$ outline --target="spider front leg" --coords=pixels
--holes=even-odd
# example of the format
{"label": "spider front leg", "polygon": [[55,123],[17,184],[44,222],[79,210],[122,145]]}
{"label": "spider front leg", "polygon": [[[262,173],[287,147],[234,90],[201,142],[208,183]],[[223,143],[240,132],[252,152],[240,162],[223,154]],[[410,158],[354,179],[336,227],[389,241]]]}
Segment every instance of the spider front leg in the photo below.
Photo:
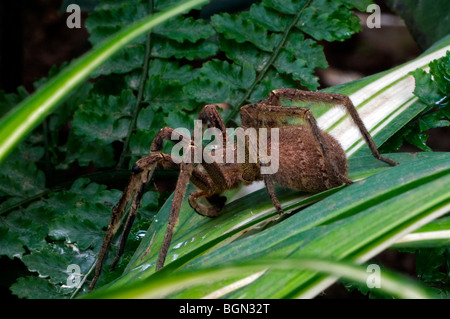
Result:
{"label": "spider front leg", "polygon": [[170,169],[179,171],[179,164],[175,163],[170,155],[162,153],[154,153],[139,160],[133,167],[133,172],[138,174],[142,172],[148,167],[149,172],[143,176],[140,187],[137,189],[133,199],[121,237],[121,240],[119,244],[118,251],[110,266],[112,271],[123,254],[126,242],[130,232],[144,193],[146,186],[154,171],[157,163],[166,169]]}
{"label": "spider front leg", "polygon": [[[133,171],[128,184],[121,196],[117,204],[112,208],[112,216],[102,245],[96,263],[95,273],[89,288],[91,291],[95,286],[98,280],[112,240],[120,225],[120,222],[127,206],[128,202],[133,198],[133,204],[130,210],[130,215],[134,215],[136,209],[139,204],[141,195],[139,195],[141,189],[144,188],[156,165],[156,160],[155,155],[151,155],[154,159],[151,165],[142,169],[135,166],[133,167]],[[124,250],[123,248],[119,248],[119,252]],[[120,247],[125,244],[122,243],[118,246]],[[125,231],[126,234],[129,234]],[[117,260],[113,263],[117,262]]]}
{"label": "spider front leg", "polygon": [[193,163],[187,163],[181,162],[180,167],[180,172],[176,186],[175,190],[172,204],[169,215],[169,220],[167,228],[161,249],[158,258],[156,266],[156,270],[161,269],[164,265],[165,259],[173,236],[174,228],[177,225],[179,217],[179,213],[183,199],[185,195],[187,186],[193,169]]}

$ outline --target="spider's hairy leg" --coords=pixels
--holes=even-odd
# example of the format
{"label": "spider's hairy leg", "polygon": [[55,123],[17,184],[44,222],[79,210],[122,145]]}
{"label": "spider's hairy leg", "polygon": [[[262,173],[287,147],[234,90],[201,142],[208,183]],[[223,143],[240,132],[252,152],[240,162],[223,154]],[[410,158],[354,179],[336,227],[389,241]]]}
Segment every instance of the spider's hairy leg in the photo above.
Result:
{"label": "spider's hairy leg", "polygon": [[[224,206],[226,201],[226,197],[213,194],[204,191],[201,191],[190,194],[188,198],[190,206],[198,213],[203,216],[210,217],[217,217],[220,213]],[[202,198],[206,198],[211,205],[212,206],[208,206],[201,203],[198,201]]]}
{"label": "spider's hairy leg", "polygon": [[141,186],[142,184],[143,174],[146,174],[148,172],[139,171],[141,172],[133,171],[128,184],[125,189],[120,198],[117,204],[113,207],[112,212],[112,216],[109,224],[107,230],[103,243],[100,250],[98,258],[96,262],[95,274],[90,284],[89,289],[92,290],[95,286],[98,280],[101,273],[104,262],[106,257],[112,240],[118,228],[119,228],[121,219],[125,211],[127,204]]}
{"label": "spider's hairy leg", "polygon": [[129,213],[122,233],[121,238],[119,245],[118,251],[111,264],[109,269],[113,270],[120,258],[123,254],[126,242],[126,240],[128,237],[135,219],[137,210],[140,204],[145,189],[146,183],[142,183],[140,187],[137,191],[133,199]]}
{"label": "spider's hairy leg", "polygon": [[[191,158],[191,163],[181,162],[180,167],[180,172],[175,191],[171,209],[169,214],[169,221],[161,249],[157,261],[156,270],[161,269],[164,265],[165,260],[173,236],[174,228],[178,222],[180,208],[186,192],[187,185],[190,179],[199,188],[205,190],[219,190],[225,183],[225,177],[219,166],[216,162],[206,162],[202,161],[201,165],[205,170],[208,176],[207,177],[193,166]],[[207,122],[209,127],[213,127],[217,128],[222,132],[224,146],[226,143],[226,128],[215,106],[211,104],[205,106],[199,114],[198,119],[203,122]],[[197,202],[198,196],[202,191],[189,195],[189,204],[200,214],[211,217],[217,215],[223,206],[224,202],[214,202],[212,207],[208,207]],[[195,130],[191,140],[195,141]],[[192,144],[193,147],[200,147],[202,146]],[[209,192],[207,196],[214,194]]]}
{"label": "spider's hairy leg", "polygon": [[272,176],[268,174],[264,175],[263,174],[264,181],[266,188],[274,206],[279,214],[280,215],[284,214],[283,213],[283,210],[277,197],[276,196],[275,188],[273,183]]}
{"label": "spider's hairy leg", "polygon": [[[116,264],[122,253],[128,235],[134,220],[135,215],[140,203],[146,183],[150,180],[158,163],[161,163],[163,167],[174,169],[178,167],[172,160],[171,155],[160,153],[164,139],[171,140],[172,133],[176,131],[169,127],[165,127],[158,132],[151,145],[151,154],[143,158],[136,162],[132,169],[132,174],[129,181],[117,204],[112,208],[112,217],[107,230],[96,264],[95,273],[89,288],[91,291],[95,286],[98,280],[112,240],[118,229],[123,215],[130,200],[133,198],[133,200],[124,230],[122,236],[117,255],[113,262],[112,267]],[[191,143],[192,141],[186,140],[182,135],[178,133],[179,139],[183,142]]]}
{"label": "spider's hairy leg", "polygon": [[398,165],[398,162],[386,157],[382,156],[379,152],[371,136],[358,113],[350,98],[346,95],[334,93],[316,92],[305,91],[286,88],[288,89],[278,89],[271,92],[268,101],[269,104],[274,105],[282,105],[282,100],[314,102],[320,102],[331,107],[338,105],[343,105],[345,109],[359,129],[373,156],[378,159],[392,166]]}
{"label": "spider's hairy leg", "polygon": [[[223,149],[226,153],[226,143],[227,137],[226,128],[224,123],[221,117],[214,104],[208,104],[199,112],[198,120],[208,123],[208,127],[218,128],[221,132],[223,137]],[[226,182],[224,174],[220,168],[220,165],[214,161],[209,160],[207,161],[203,160],[201,164],[213,181],[213,186],[217,188],[221,188]],[[195,131],[192,138],[195,139]],[[203,157],[208,156],[206,153]],[[224,153],[224,157],[226,156]]]}
{"label": "spider's hairy leg", "polygon": [[214,104],[208,104],[201,110],[198,116],[198,119],[204,121],[209,122],[208,126],[217,128],[221,130],[224,136],[224,141],[225,143],[226,135],[226,127],[221,117]]}
{"label": "spider's hairy leg", "polygon": [[179,217],[179,213],[183,199],[185,195],[188,183],[194,167],[192,163],[181,162],[180,167],[180,172],[176,186],[173,199],[172,204],[169,215],[169,220],[167,228],[160,252],[158,258],[156,266],[156,270],[161,269],[164,265],[165,259],[173,236],[174,228],[177,225]]}
{"label": "spider's hairy leg", "polygon": [[141,184],[139,188],[137,189],[130,208],[121,237],[121,240],[119,244],[118,251],[110,266],[111,271],[115,266],[123,254],[127,239],[130,232],[144,193],[147,184],[152,176],[157,164],[160,164],[163,168],[168,169],[179,170],[179,164],[175,163],[170,155],[162,153],[156,153],[156,152],[139,160],[133,167],[133,171],[137,173],[146,169],[147,173],[142,176]]}

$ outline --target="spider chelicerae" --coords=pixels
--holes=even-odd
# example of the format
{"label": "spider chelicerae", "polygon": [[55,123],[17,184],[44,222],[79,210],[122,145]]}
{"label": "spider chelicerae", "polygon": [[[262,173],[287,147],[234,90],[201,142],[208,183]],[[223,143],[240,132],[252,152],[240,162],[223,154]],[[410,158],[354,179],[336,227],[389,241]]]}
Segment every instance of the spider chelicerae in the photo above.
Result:
{"label": "spider chelicerae", "polygon": [[[276,172],[263,174],[261,169],[267,165],[264,160],[250,151],[255,147],[255,141],[244,140],[244,161],[213,161],[204,159],[198,164],[191,157],[193,152],[185,152],[182,160],[161,152],[164,140],[173,140],[173,135],[178,136],[178,141],[188,148],[203,148],[192,138],[187,138],[170,127],[164,127],[158,132],[151,145],[150,154],[138,160],[132,169],[130,180],[117,204],[113,207],[111,219],[97,261],[94,277],[90,285],[90,290],[94,287],[99,277],[110,245],[129,202],[131,203],[119,246],[118,252],[111,265],[112,269],[123,253],[124,247],[146,186],[156,168],[171,169],[179,172],[170,212],[168,225],[156,266],[156,270],[162,269],[178,219],[181,205],[189,182],[196,186],[197,191],[188,195],[189,204],[200,215],[214,217],[219,215],[226,202],[222,192],[258,181],[263,181],[274,206],[280,215],[283,211],[275,192],[274,183],[282,187],[302,191],[315,193],[346,184],[353,184],[347,176],[348,165],[345,153],[337,140],[319,128],[310,108],[281,106],[286,101],[301,101],[312,104],[319,103],[331,106],[341,105],[354,121],[375,158],[394,166],[399,164],[388,158],[381,156],[349,97],[341,94],[303,91],[295,89],[278,89],[271,92],[268,98],[257,103],[245,105],[240,110],[242,128],[276,128],[278,132],[276,146],[278,163]],[[216,128],[223,134],[223,145],[218,145],[224,160],[227,153],[236,151],[237,143],[230,143],[226,127],[214,104],[204,106],[198,117],[205,126]],[[267,148],[271,147],[274,142],[269,134],[267,138]],[[293,124],[291,119],[299,119],[303,124]]]}

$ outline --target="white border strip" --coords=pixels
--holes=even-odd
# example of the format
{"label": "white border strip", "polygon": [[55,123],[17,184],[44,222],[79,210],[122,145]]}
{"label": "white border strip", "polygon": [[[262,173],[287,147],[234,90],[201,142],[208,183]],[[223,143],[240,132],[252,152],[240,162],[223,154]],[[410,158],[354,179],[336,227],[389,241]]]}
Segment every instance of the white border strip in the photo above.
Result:
{"label": "white border strip", "polygon": [[216,299],[226,295],[231,292],[236,290],[249,284],[253,282],[263,275],[266,271],[268,269],[266,269],[259,272],[253,274],[243,279],[239,280],[212,292],[205,296],[200,299]]}
{"label": "white border strip", "polygon": [[443,230],[441,231],[433,231],[425,232],[411,233],[396,241],[395,244],[404,243],[416,242],[433,240],[450,239],[450,230]]}

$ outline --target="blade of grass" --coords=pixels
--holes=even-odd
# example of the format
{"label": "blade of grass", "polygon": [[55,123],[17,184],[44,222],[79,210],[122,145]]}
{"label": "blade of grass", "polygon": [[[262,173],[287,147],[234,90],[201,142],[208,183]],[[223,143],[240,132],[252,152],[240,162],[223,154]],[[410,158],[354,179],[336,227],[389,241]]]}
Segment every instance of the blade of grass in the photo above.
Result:
{"label": "blade of grass", "polygon": [[[337,262],[329,259],[309,258],[297,258],[288,260],[269,260],[265,259],[239,264],[235,264],[214,268],[203,268],[196,271],[184,271],[168,275],[155,276],[132,284],[126,287],[109,290],[99,290],[87,296],[89,298],[106,298],[110,299],[117,298],[161,298],[180,290],[186,289],[206,282],[211,283],[233,277],[249,271],[262,270],[266,269],[289,270],[297,270],[308,269],[358,282],[362,284],[366,284],[370,273],[367,272],[367,267],[360,266],[346,262]],[[420,299],[435,298],[434,291],[404,276],[386,270],[382,270],[379,291],[398,298],[415,299]]]}

